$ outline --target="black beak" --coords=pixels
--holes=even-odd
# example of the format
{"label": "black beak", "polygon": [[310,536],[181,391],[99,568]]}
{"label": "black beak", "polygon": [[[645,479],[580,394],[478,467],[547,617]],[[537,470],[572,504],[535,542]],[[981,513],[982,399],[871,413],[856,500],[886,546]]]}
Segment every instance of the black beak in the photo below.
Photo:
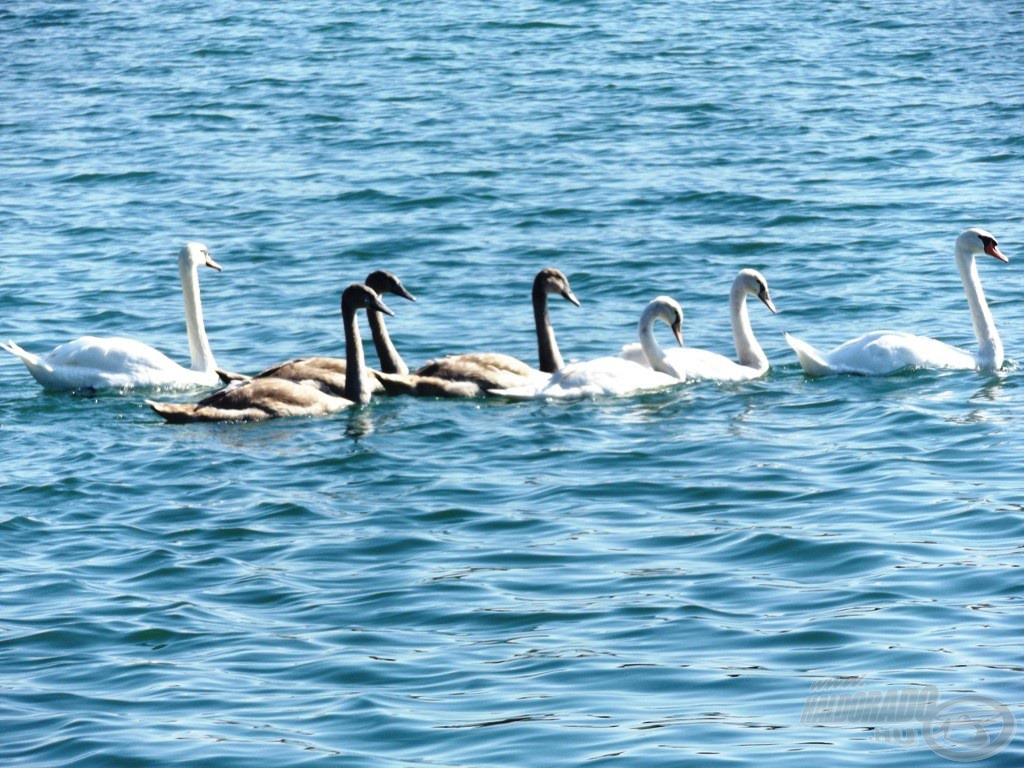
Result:
{"label": "black beak", "polygon": [[400,283],[396,283],[391,292],[400,297],[410,301],[415,302],[416,298]]}

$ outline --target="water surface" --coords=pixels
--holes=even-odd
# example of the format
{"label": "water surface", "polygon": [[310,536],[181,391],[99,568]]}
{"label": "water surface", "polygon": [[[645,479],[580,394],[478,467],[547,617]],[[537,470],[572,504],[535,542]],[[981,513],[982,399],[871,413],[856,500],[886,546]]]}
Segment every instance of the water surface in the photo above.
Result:
{"label": "water surface", "polygon": [[[0,361],[0,757],[10,766],[337,764],[352,766],[786,765],[907,766],[943,764],[912,723],[913,745],[896,745],[879,722],[820,723],[803,717],[812,686],[849,676],[871,693],[934,685],[944,702],[966,693],[990,696],[1020,716],[1024,405],[1018,362],[1024,350],[1021,62],[1024,14],[1014,3],[610,2],[433,3],[161,4],[26,2],[0,12],[0,310],[2,334],[37,352],[86,333],[134,336],[183,361],[188,356],[174,258],[183,241],[201,239],[226,269],[201,275],[206,323],[220,364],[250,371],[300,353],[341,354],[340,290],[380,266],[394,270],[420,301],[393,300],[392,336],[411,364],[445,352],[495,349],[534,360],[529,284],[540,267],[562,268],[584,306],[554,301],[551,314],[567,361],[611,353],[634,338],[636,318],[650,297],[669,293],[685,306],[687,344],[728,352],[728,287],[740,267],[762,270],[781,314],[751,305],[752,322],[774,367],[765,380],[734,386],[696,385],[628,399],[567,403],[385,399],[329,419],[166,427],[139,394],[44,394],[14,357]],[[805,380],[781,334],[788,330],[824,348],[870,328],[901,327],[971,348],[974,334],[951,254],[957,233],[972,224],[993,230],[1012,262],[978,264],[1010,360],[1001,373],[911,372],[884,379]],[[1020,765],[1024,754],[1019,737],[983,765]]]}

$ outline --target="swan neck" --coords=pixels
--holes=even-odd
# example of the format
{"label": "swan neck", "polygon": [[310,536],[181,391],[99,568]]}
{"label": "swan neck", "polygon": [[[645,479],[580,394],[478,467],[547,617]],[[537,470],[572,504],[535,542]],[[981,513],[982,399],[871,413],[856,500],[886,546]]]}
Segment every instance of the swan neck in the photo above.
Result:
{"label": "swan neck", "polygon": [[376,350],[380,363],[380,370],[385,373],[405,375],[409,373],[409,369],[397,351],[391,339],[384,320],[384,314],[372,309],[367,309],[367,317]]}
{"label": "swan neck", "polygon": [[769,364],[765,354],[755,337],[750,323],[747,305],[747,293],[738,285],[734,285],[730,297],[731,322],[735,347],[739,364],[760,371],[766,370]]}
{"label": "swan neck", "polygon": [[532,297],[538,346],[539,369],[546,373],[553,373],[565,366],[558,348],[553,328],[550,322],[548,310],[548,295],[543,285],[538,281],[534,283]]}
{"label": "swan neck", "polygon": [[346,360],[345,398],[355,403],[364,404],[370,402],[370,388],[365,380],[366,375],[364,354],[357,321],[356,308],[343,301],[342,308],[342,314],[345,334]]}
{"label": "swan neck", "polygon": [[188,258],[183,258],[178,262],[183,291],[186,325],[190,351],[191,370],[211,373],[217,366],[207,337],[202,310],[197,267]]}
{"label": "swan neck", "polygon": [[654,312],[645,311],[641,317],[638,328],[638,333],[642,350],[653,370],[673,376],[677,376],[665,359],[665,355],[654,335],[654,325],[658,315]]}
{"label": "swan neck", "polygon": [[994,370],[1002,367],[1004,356],[1002,343],[996,328],[995,323],[985,298],[974,254],[958,245],[956,255],[957,263],[970,310],[974,329],[979,345],[977,360],[980,368],[986,370]]}

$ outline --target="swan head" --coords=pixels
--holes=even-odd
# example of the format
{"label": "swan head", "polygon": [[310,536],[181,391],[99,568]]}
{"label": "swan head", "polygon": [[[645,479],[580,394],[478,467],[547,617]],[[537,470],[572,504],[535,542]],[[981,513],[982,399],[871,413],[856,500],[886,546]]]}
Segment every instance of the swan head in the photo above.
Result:
{"label": "swan head", "polygon": [[743,269],[738,274],[734,284],[739,290],[748,295],[756,296],[774,314],[778,312],[772,301],[769,290],[767,281],[761,273],[753,269]]}
{"label": "swan head", "polygon": [[669,296],[659,296],[649,302],[642,315],[639,323],[641,337],[646,329],[650,329],[655,321],[660,319],[669,325],[679,346],[683,345],[682,327],[683,317],[683,311],[679,303]]}
{"label": "swan head", "polygon": [[378,295],[388,293],[398,296],[407,300],[415,302],[415,298],[403,285],[395,274],[387,270],[376,270],[366,277],[365,285],[373,289]]}
{"label": "swan head", "polygon": [[957,239],[957,252],[974,255],[984,253],[991,256],[1004,263],[1010,260],[999,249],[995,236],[980,227],[973,227],[961,233]]}
{"label": "swan head", "polygon": [[179,253],[179,265],[184,268],[193,269],[203,266],[209,267],[217,271],[221,271],[222,267],[213,260],[207,247],[201,243],[197,242],[188,242],[182,248]]}
{"label": "swan head", "polygon": [[547,268],[540,271],[535,278],[534,285],[534,291],[540,290],[547,294],[558,294],[576,306],[580,307],[580,302],[574,294],[565,275],[559,270],[555,268]]}
{"label": "swan head", "polygon": [[344,291],[341,298],[341,307],[343,314],[352,313],[359,309],[371,309],[394,317],[393,312],[384,304],[376,292],[365,284],[351,284]]}

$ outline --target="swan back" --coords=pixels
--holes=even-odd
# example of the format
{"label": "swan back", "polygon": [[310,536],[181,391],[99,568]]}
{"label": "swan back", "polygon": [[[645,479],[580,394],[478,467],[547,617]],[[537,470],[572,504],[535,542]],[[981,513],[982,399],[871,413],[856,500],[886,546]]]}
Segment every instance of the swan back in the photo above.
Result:
{"label": "swan back", "polygon": [[328,415],[351,405],[351,401],[325,393],[315,387],[283,379],[269,378],[250,379],[239,386],[222,389],[196,403],[171,403],[146,400],[147,405],[169,423],[209,422],[218,421],[258,421],[283,417]]}

